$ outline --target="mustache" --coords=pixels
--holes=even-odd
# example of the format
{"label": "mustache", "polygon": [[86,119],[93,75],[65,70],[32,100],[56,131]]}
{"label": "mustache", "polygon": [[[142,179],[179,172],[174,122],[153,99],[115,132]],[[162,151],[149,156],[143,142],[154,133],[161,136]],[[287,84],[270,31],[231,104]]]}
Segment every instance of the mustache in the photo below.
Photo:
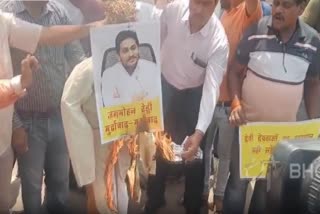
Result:
{"label": "mustache", "polygon": [[273,18],[280,19],[280,20],[284,20],[284,18],[280,13],[276,13],[278,14],[273,15]]}
{"label": "mustache", "polygon": [[132,60],[133,59],[138,59],[140,57],[135,56],[131,56],[133,57],[130,57],[128,61]]}

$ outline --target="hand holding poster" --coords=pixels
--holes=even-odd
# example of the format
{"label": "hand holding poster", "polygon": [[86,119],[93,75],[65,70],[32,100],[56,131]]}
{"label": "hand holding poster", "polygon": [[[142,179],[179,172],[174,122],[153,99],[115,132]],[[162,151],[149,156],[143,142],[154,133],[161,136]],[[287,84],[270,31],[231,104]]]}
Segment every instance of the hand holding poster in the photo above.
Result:
{"label": "hand holding poster", "polygon": [[161,84],[161,74],[159,61],[160,45],[160,30],[159,22],[146,22],[144,23],[130,23],[106,26],[98,29],[94,29],[91,34],[92,45],[94,74],[94,81],[99,121],[102,143],[106,143],[120,138],[126,135],[136,134],[138,126],[142,123],[146,123],[148,127],[151,131],[158,131],[163,130],[162,105]]}
{"label": "hand holding poster", "polygon": [[306,121],[287,123],[251,123],[245,126],[241,126],[239,130],[240,154],[240,178],[265,178],[266,176],[268,164],[269,164],[272,152],[277,143],[284,139],[318,138],[320,134],[320,119]]}

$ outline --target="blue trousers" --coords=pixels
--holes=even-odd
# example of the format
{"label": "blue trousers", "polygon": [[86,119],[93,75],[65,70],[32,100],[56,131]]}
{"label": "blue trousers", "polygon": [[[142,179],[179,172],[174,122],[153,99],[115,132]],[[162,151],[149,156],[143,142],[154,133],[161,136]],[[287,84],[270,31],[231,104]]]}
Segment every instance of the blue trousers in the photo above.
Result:
{"label": "blue trousers", "polygon": [[[21,113],[20,115],[27,130],[29,150],[25,154],[18,158],[19,172],[21,177],[22,191],[22,196],[25,214],[36,214],[43,213],[44,206],[50,214],[57,213],[68,213],[66,208],[69,192],[69,158],[67,149],[61,115],[60,111],[58,110],[51,113],[48,117],[44,117],[39,113]],[[41,194],[44,172],[45,174],[45,181],[46,187],[44,205],[43,207],[41,203]]]}

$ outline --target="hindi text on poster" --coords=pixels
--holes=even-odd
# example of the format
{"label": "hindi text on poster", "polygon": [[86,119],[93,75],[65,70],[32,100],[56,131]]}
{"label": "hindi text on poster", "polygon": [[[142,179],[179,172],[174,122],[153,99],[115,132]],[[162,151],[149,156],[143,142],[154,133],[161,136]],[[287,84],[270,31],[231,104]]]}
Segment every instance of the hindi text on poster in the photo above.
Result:
{"label": "hindi text on poster", "polygon": [[137,124],[142,120],[146,120],[151,130],[162,130],[162,121],[160,105],[160,97],[152,100],[143,101],[122,105],[110,107],[101,108],[101,113],[103,120],[103,125],[104,129],[103,134],[103,141],[108,142],[119,138],[119,136],[124,136],[130,134],[136,134]]}
{"label": "hindi text on poster", "polygon": [[317,138],[319,137],[320,131],[320,119],[312,120],[300,122],[286,123],[251,123],[245,126],[241,126],[239,130],[240,152],[240,178],[265,178],[266,176],[267,168],[269,164],[272,152],[277,143],[285,139]]}

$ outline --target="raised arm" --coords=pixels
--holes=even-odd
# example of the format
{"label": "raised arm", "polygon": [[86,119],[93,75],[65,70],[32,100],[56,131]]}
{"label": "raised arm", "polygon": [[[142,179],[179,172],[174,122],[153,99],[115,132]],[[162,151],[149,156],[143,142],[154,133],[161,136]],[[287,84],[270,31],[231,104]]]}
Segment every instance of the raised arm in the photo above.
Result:
{"label": "raised arm", "polygon": [[77,25],[61,25],[57,26],[45,27],[42,30],[40,35],[39,44],[52,45],[63,45],[75,40],[81,39],[89,35],[90,29],[96,27],[103,26],[105,23],[104,19],[103,21],[99,21],[83,25],[75,26]]}
{"label": "raised arm", "polygon": [[245,0],[247,15],[250,16],[256,12],[258,10],[256,9],[260,9],[261,11],[261,9],[262,8],[257,8],[259,4],[260,7],[260,0]]}

